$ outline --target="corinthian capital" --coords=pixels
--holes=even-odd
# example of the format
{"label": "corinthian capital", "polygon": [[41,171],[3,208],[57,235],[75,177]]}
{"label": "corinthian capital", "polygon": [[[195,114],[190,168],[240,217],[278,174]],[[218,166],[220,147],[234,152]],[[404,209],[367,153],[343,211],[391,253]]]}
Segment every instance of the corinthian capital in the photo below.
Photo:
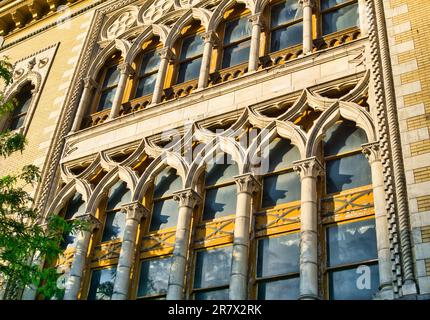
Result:
{"label": "corinthian capital", "polygon": [[129,63],[128,63],[125,62],[118,65],[118,69],[121,74],[131,75],[134,74],[134,70]]}
{"label": "corinthian capital", "polygon": [[251,173],[247,173],[242,175],[236,176],[234,178],[236,183],[238,187],[238,192],[241,193],[247,193],[251,194],[258,191],[261,186],[259,182],[256,179]]}
{"label": "corinthian capital", "polygon": [[214,46],[218,45],[219,41],[219,39],[217,35],[214,31],[209,31],[202,34],[202,39],[203,39],[205,43],[210,43]]}
{"label": "corinthian capital", "polygon": [[159,54],[161,59],[165,59],[170,60],[174,59],[174,55],[173,51],[169,48],[163,48],[157,53]]}
{"label": "corinthian capital", "polygon": [[87,213],[79,216],[76,218],[88,224],[89,226],[89,230],[91,233],[95,231],[93,230],[99,229],[102,225],[100,221],[93,215],[91,213]]}
{"label": "corinthian capital", "polygon": [[376,161],[380,161],[381,159],[381,154],[380,149],[379,142],[370,142],[372,143],[363,144],[362,147],[362,152],[366,157],[368,159],[369,163],[372,163]]}
{"label": "corinthian capital", "polygon": [[147,217],[149,213],[149,210],[145,207],[144,207],[140,202],[136,201],[131,203],[123,205],[120,210],[126,214],[126,219],[129,220],[134,220],[140,223],[140,222],[143,217]]}
{"label": "corinthian capital", "polygon": [[308,7],[309,7],[313,8],[315,5],[315,1],[313,0],[299,0],[299,4],[302,5],[303,8]]}
{"label": "corinthian capital", "polygon": [[263,18],[261,13],[257,13],[257,14],[250,15],[248,19],[251,24],[254,25],[259,25],[262,29],[263,27]]}
{"label": "corinthian capital", "polygon": [[201,196],[196,193],[195,191],[190,188],[173,193],[173,198],[174,200],[179,202],[179,207],[186,207],[193,208],[201,202],[202,200]]}
{"label": "corinthian capital", "polygon": [[312,157],[306,159],[293,162],[293,169],[300,175],[301,179],[305,178],[306,177],[316,177],[319,175],[323,174],[324,170],[324,168],[321,163],[320,163],[316,157]]}

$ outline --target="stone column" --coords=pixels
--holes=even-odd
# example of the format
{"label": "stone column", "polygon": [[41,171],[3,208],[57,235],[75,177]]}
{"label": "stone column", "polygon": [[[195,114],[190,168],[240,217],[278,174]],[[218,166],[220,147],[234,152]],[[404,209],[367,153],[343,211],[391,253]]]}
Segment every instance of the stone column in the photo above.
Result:
{"label": "stone column", "polygon": [[77,242],[69,277],[67,280],[65,289],[64,300],[76,300],[81,286],[81,282],[82,276],[84,270],[91,236],[95,229],[100,228],[101,224],[92,214],[88,213],[77,218],[81,219],[89,223],[89,229],[80,231]]}
{"label": "stone column", "polygon": [[152,104],[156,104],[160,102],[162,97],[164,84],[167,71],[167,68],[170,61],[173,57],[173,52],[168,48],[164,48],[159,52],[160,58],[160,64],[159,69],[157,75],[156,81],[152,98]]}
{"label": "stone column", "polygon": [[109,117],[109,119],[113,119],[117,117],[119,113],[124,93],[128,78],[134,73],[134,69],[127,63],[123,63],[117,66],[120,73],[120,77],[118,83],[113,101],[112,106]]}
{"label": "stone column", "polygon": [[388,227],[388,219],[386,209],[386,207],[384,180],[379,143],[377,142],[362,144],[363,151],[370,164],[371,169],[374,204],[376,231],[378,256],[379,278],[379,291],[381,299],[394,299],[393,286],[393,277],[391,269],[391,258],[389,238]]}
{"label": "stone column", "polygon": [[75,132],[78,131],[81,125],[82,120],[84,117],[87,110],[88,106],[91,102],[90,99],[92,90],[96,87],[97,87],[97,83],[90,77],[86,77],[83,81],[84,82],[84,86],[80,102],[75,117],[75,119],[72,126],[71,132]]}
{"label": "stone column", "polygon": [[312,31],[312,9],[314,6],[314,0],[299,0],[299,4],[301,4],[303,8],[303,53],[304,55],[312,53],[313,46]]}
{"label": "stone column", "polygon": [[368,27],[368,20],[367,22],[368,17],[366,11],[366,0],[358,0],[359,19],[360,23],[359,27],[360,27],[362,37],[363,36],[367,36],[369,32]]}
{"label": "stone column", "polygon": [[253,72],[258,69],[259,57],[260,41],[260,37],[263,25],[262,20],[261,14],[260,13],[249,16],[249,21],[252,25],[252,30],[250,48],[250,54],[248,68],[248,72]]}
{"label": "stone column", "polygon": [[252,195],[261,186],[250,172],[239,176],[234,177],[237,185],[237,200],[234,233],[233,249],[232,256],[232,266],[230,278],[229,295],[230,300],[248,300],[248,263],[250,236],[250,225],[252,206]]}
{"label": "stone column", "polygon": [[179,209],[178,220],[176,230],[175,243],[169,277],[167,295],[166,300],[182,300],[183,298],[187,255],[189,248],[189,239],[192,217],[193,211],[196,205],[201,202],[201,198],[193,189],[186,189],[181,191],[174,193],[174,199],[179,202]]}
{"label": "stone column", "polygon": [[142,218],[148,216],[148,210],[139,202],[133,202],[122,207],[122,211],[126,213],[126,222],[117,269],[113,292],[111,300],[126,300],[128,296],[128,292],[130,281],[130,275],[132,266],[134,261],[137,232]]}
{"label": "stone column", "polygon": [[318,218],[317,195],[317,177],[324,172],[322,166],[315,156],[307,159],[294,162],[294,170],[300,175],[301,183],[301,201],[300,218],[301,222],[300,241],[300,299],[306,300],[311,299],[318,299],[318,251],[317,234]]}
{"label": "stone column", "polygon": [[204,47],[201,66],[200,71],[198,83],[198,89],[203,89],[207,87],[210,68],[212,50],[216,41],[216,36],[215,32],[211,31],[209,31],[203,35],[204,43]]}

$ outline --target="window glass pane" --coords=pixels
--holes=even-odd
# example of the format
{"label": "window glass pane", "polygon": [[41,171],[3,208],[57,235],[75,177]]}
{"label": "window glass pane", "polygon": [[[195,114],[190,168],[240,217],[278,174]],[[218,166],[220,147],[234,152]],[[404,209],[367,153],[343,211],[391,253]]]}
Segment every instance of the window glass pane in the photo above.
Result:
{"label": "window glass pane", "polygon": [[232,160],[231,156],[224,153],[220,153],[213,159],[207,163],[205,181],[205,185],[208,186],[214,185],[230,181],[232,181],[234,176],[238,175],[239,171],[236,162]]}
{"label": "window glass pane", "polygon": [[223,289],[215,290],[200,292],[196,292],[195,295],[195,300],[229,300],[229,290],[230,289],[227,288]]}
{"label": "window glass pane", "polygon": [[157,201],[154,202],[152,216],[151,220],[150,231],[160,230],[166,228],[175,227],[177,223],[177,217],[179,209],[177,201],[176,201],[171,198],[170,199]]}
{"label": "window glass pane", "polygon": [[271,10],[271,26],[274,27],[281,25],[290,21],[298,19],[302,17],[303,13],[302,7],[297,0],[288,0],[284,2],[273,6]]}
{"label": "window glass pane", "polygon": [[110,190],[108,196],[108,201],[107,210],[111,210],[116,208],[120,208],[123,205],[130,202],[131,200],[131,193],[129,189],[128,190],[127,185],[126,183],[122,181],[118,181]]}
{"label": "window glass pane", "polygon": [[226,68],[240,64],[249,60],[250,45],[250,41],[248,40],[235,45],[230,46],[224,49],[223,56],[222,64],[222,68]]}
{"label": "window glass pane", "polygon": [[294,161],[300,160],[300,154],[298,148],[291,144],[288,140],[277,137],[271,141],[268,147],[263,148],[263,153],[266,159],[268,153],[268,164],[269,172],[275,171],[287,168],[292,167]]}
{"label": "window glass pane", "polygon": [[32,95],[29,86],[25,86],[21,91],[15,98],[17,100],[16,105],[14,109],[13,115],[15,116],[22,113],[27,112],[31,101]]}
{"label": "window glass pane", "polygon": [[139,74],[141,76],[145,75],[144,74],[152,72],[157,70],[159,66],[160,60],[160,56],[155,50],[144,55],[143,58],[141,68]]}
{"label": "window glass pane", "polygon": [[166,258],[146,260],[142,261],[141,265],[139,281],[138,290],[137,296],[140,297],[161,294],[165,294],[167,291],[171,262],[171,256]]}
{"label": "window glass pane", "polygon": [[202,58],[201,57],[190,61],[181,63],[179,67],[179,70],[177,84],[182,83],[193,79],[197,79],[199,77]]}
{"label": "window glass pane", "polygon": [[23,126],[25,118],[25,115],[19,117],[17,117],[13,119],[10,126],[9,127],[10,130],[15,130]]}
{"label": "window glass pane", "polygon": [[300,233],[297,232],[277,237],[265,238],[258,241],[257,273],[257,277],[264,277],[284,274],[296,272],[299,272],[300,242]]}
{"label": "window glass pane", "polygon": [[113,288],[116,275],[116,267],[110,267],[112,268],[107,268],[95,270],[92,271],[91,282],[90,288],[88,296],[88,300],[110,300],[113,293]]}
{"label": "window glass pane", "polygon": [[356,126],[354,122],[348,121],[344,121],[335,124],[327,130],[325,135],[324,142],[324,156],[334,155],[358,149],[360,149],[362,144],[364,144],[368,142],[366,134],[364,130]]}
{"label": "window glass pane", "polygon": [[303,26],[302,22],[290,26],[282,28],[272,31],[271,36],[271,52],[273,52],[296,45],[302,43],[303,35]]}
{"label": "window glass pane", "polygon": [[68,204],[67,207],[64,217],[65,220],[69,220],[72,219],[77,216],[85,213],[85,203],[82,199],[82,198],[81,194],[77,193],[76,192],[72,199],[70,199]]}
{"label": "window glass pane", "polygon": [[297,300],[299,296],[299,287],[300,281],[299,277],[295,277],[297,278],[292,278],[274,281],[268,282],[262,282],[258,284],[258,300]]}
{"label": "window glass pane", "polygon": [[359,19],[358,4],[356,3],[339,9],[334,11],[329,12],[322,15],[322,23],[323,35],[325,35],[355,26],[359,26]]}
{"label": "window glass pane", "polygon": [[112,106],[116,91],[116,87],[110,89],[103,91],[103,92],[100,98],[99,104],[97,110],[97,111],[101,111],[106,109],[110,109]]}
{"label": "window glass pane", "polygon": [[76,246],[78,238],[77,234],[73,234],[69,233],[71,234],[65,234],[63,235],[64,241],[62,241],[60,246],[62,250],[70,249],[72,248],[76,248]]}
{"label": "window glass pane", "polygon": [[203,39],[200,35],[196,35],[194,36],[188,37],[183,39],[182,47],[181,51],[180,60],[182,60],[197,56],[198,55],[202,54],[203,50],[203,43],[204,45]]}
{"label": "window glass pane", "polygon": [[224,39],[224,44],[228,44],[242,39],[250,36],[251,34],[251,23],[248,21],[249,17],[247,16],[226,23]]}
{"label": "window glass pane", "polygon": [[165,196],[171,195],[175,192],[182,189],[182,179],[177,173],[176,169],[169,167],[164,168],[157,176],[155,180],[154,198],[159,198]]}
{"label": "window glass pane", "polygon": [[116,65],[109,68],[106,73],[103,84],[103,88],[105,88],[117,85],[119,80],[120,74],[119,70],[117,65]]}
{"label": "window glass pane", "polygon": [[377,264],[373,264],[371,265],[362,265],[349,269],[333,271],[329,273],[329,283],[330,299],[337,300],[368,300],[372,299],[374,294],[377,292],[379,284],[379,273]]}
{"label": "window glass pane", "polygon": [[122,238],[125,226],[126,215],[124,212],[118,211],[114,211],[116,212],[108,212],[106,218],[102,239],[101,241],[103,242]]}
{"label": "window glass pane", "polygon": [[219,218],[225,216],[234,214],[236,210],[237,189],[236,184],[226,186],[212,189],[206,190],[205,200],[205,204],[203,216],[203,220],[210,220]]}
{"label": "window glass pane", "polygon": [[339,4],[345,3],[346,2],[351,0],[321,0],[321,10],[325,10],[335,6]]}
{"label": "window glass pane", "polygon": [[362,153],[329,161],[326,162],[326,192],[329,194],[371,184],[371,177],[370,166],[365,156]]}
{"label": "window glass pane", "polygon": [[272,207],[283,203],[287,203],[293,201],[300,200],[301,187],[300,178],[296,172],[290,172],[282,174],[264,177],[263,182],[262,208]]}
{"label": "window glass pane", "polygon": [[327,228],[326,237],[327,235],[327,254],[328,260],[327,262],[329,267],[345,264],[354,263],[377,258],[375,219],[369,219],[356,222],[337,225]]}
{"label": "window glass pane", "polygon": [[138,83],[135,96],[136,98],[151,94],[152,94],[154,89],[157,76],[157,74],[155,73],[151,75],[140,79]]}
{"label": "window glass pane", "polygon": [[228,285],[230,279],[232,248],[231,246],[214,249],[201,251],[197,251],[196,256],[194,288],[204,288],[216,286]]}

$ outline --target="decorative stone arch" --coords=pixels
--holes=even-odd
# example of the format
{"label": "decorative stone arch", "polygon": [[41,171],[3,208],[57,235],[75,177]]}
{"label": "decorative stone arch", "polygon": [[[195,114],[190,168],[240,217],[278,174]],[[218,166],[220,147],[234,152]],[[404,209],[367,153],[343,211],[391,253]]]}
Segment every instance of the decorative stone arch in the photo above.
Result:
{"label": "decorative stone arch", "polygon": [[122,8],[110,17],[107,20],[104,24],[101,30],[101,38],[104,40],[108,40],[116,38],[120,38],[125,31],[135,26],[137,22],[137,18],[139,10],[138,6],[128,6],[123,8]]}
{"label": "decorative stone arch", "polygon": [[307,142],[306,133],[301,128],[288,121],[283,121],[275,120],[262,130],[249,147],[246,154],[243,170],[244,173],[249,172],[253,172],[256,176],[258,173],[252,166],[252,165],[257,157],[261,157],[262,148],[269,145],[272,140],[277,136],[290,141],[292,145],[298,148],[301,159],[305,159],[306,149],[306,140]]}
{"label": "decorative stone arch", "polygon": [[172,48],[176,40],[180,37],[181,31],[185,26],[193,20],[199,20],[207,32],[209,27],[209,22],[211,18],[211,11],[201,8],[193,8],[186,10],[179,10],[174,13],[179,13],[183,12],[180,18],[176,22],[173,26],[168,35],[166,39],[165,46],[169,48]]}
{"label": "decorative stone arch", "polygon": [[184,160],[179,156],[172,153],[165,152],[155,159],[151,163],[141,176],[136,186],[135,191],[132,196],[133,201],[140,201],[144,195],[147,191],[150,185],[152,185],[156,177],[164,168],[169,167],[176,169],[178,175],[181,177],[183,185],[184,187],[185,178],[188,172],[188,167]]}
{"label": "decorative stone arch", "polygon": [[376,141],[376,134],[375,127],[373,123],[371,115],[361,107],[351,102],[340,102],[335,103],[322,114],[312,127],[309,132],[306,148],[306,158],[316,156],[318,145],[323,138],[327,129],[333,125],[338,120],[342,117],[345,119],[355,122],[357,126],[365,131],[368,142]]}
{"label": "decorative stone arch", "polygon": [[195,189],[198,180],[201,175],[205,169],[207,160],[211,157],[219,152],[223,152],[230,155],[237,164],[239,172],[239,174],[242,174],[243,165],[245,157],[245,152],[241,146],[234,139],[226,137],[215,137],[213,141],[205,146],[200,152],[192,163],[190,169],[186,178],[185,188],[190,188]]}
{"label": "decorative stone arch", "polygon": [[233,1],[227,0],[223,0],[216,8],[213,13],[209,22],[208,29],[208,31],[215,31],[223,19],[224,15],[225,12],[229,9],[236,5],[237,3],[241,3],[245,4],[246,8],[250,10],[252,15],[256,13],[255,8],[255,4],[254,0],[237,0]]}

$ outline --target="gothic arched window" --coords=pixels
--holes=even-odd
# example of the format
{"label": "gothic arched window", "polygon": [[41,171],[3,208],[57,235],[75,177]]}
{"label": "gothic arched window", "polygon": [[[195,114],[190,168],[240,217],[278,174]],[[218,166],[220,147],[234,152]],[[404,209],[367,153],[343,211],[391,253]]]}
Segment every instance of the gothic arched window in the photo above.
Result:
{"label": "gothic arched window", "polygon": [[320,3],[321,23],[322,27],[322,36],[356,26],[359,26],[359,13],[357,0],[321,0]]}
{"label": "gothic arched window", "polygon": [[27,83],[21,88],[19,92],[14,98],[16,103],[11,116],[9,120],[9,124],[6,127],[11,130],[16,130],[20,128],[24,125],[25,119],[32,100],[32,91],[33,87],[31,83]]}

